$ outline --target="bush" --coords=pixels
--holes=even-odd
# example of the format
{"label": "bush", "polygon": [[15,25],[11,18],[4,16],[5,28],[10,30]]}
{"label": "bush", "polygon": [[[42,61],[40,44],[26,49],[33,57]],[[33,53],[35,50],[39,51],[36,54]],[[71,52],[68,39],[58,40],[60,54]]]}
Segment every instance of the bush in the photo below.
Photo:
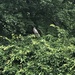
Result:
{"label": "bush", "polygon": [[[74,75],[75,73],[75,69],[74,71],[75,65],[73,64],[75,64],[74,60],[75,56],[74,53],[75,55],[75,46],[64,39],[65,41],[66,42],[62,43],[63,40],[61,39],[57,39],[51,35],[43,36],[45,37],[35,38],[34,36],[30,35],[26,37],[22,37],[21,35],[19,36],[23,39],[19,39],[19,37],[17,41],[17,39],[13,39],[11,40],[11,44],[6,46],[2,45],[0,47],[0,74],[3,75],[40,75],[38,74],[43,75]],[[69,44],[64,44],[67,42]]]}

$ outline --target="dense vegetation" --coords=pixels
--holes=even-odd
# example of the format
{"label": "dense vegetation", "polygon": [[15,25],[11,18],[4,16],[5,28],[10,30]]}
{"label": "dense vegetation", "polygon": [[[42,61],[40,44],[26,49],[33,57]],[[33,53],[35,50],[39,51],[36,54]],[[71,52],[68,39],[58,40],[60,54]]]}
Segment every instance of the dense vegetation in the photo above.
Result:
{"label": "dense vegetation", "polygon": [[[75,75],[75,21],[74,23],[75,17],[75,1],[73,0],[0,0],[0,75]],[[42,37],[36,38],[34,34],[33,34],[32,27],[35,26],[39,32],[41,36]]]}

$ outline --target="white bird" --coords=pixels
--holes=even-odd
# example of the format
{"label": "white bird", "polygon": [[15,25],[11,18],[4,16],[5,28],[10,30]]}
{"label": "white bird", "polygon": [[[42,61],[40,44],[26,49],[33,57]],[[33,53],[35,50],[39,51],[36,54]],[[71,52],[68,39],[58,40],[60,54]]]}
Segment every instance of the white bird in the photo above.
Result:
{"label": "white bird", "polygon": [[38,31],[35,27],[33,27],[33,31],[35,35],[35,37],[40,37],[40,35]]}

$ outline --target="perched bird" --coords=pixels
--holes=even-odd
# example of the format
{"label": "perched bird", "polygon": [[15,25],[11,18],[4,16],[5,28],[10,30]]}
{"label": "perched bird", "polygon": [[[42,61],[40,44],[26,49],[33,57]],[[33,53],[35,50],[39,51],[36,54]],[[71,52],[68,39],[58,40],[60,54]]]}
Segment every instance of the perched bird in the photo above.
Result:
{"label": "perched bird", "polygon": [[38,31],[34,26],[33,28],[33,32],[35,35],[35,37],[40,37],[40,35]]}

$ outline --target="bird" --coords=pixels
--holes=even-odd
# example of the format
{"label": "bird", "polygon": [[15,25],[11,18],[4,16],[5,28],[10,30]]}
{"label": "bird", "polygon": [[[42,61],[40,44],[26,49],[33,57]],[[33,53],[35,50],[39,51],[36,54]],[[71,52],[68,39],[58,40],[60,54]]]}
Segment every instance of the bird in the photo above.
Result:
{"label": "bird", "polygon": [[35,36],[36,37],[40,37],[40,35],[38,31],[34,26],[33,28],[33,32]]}

